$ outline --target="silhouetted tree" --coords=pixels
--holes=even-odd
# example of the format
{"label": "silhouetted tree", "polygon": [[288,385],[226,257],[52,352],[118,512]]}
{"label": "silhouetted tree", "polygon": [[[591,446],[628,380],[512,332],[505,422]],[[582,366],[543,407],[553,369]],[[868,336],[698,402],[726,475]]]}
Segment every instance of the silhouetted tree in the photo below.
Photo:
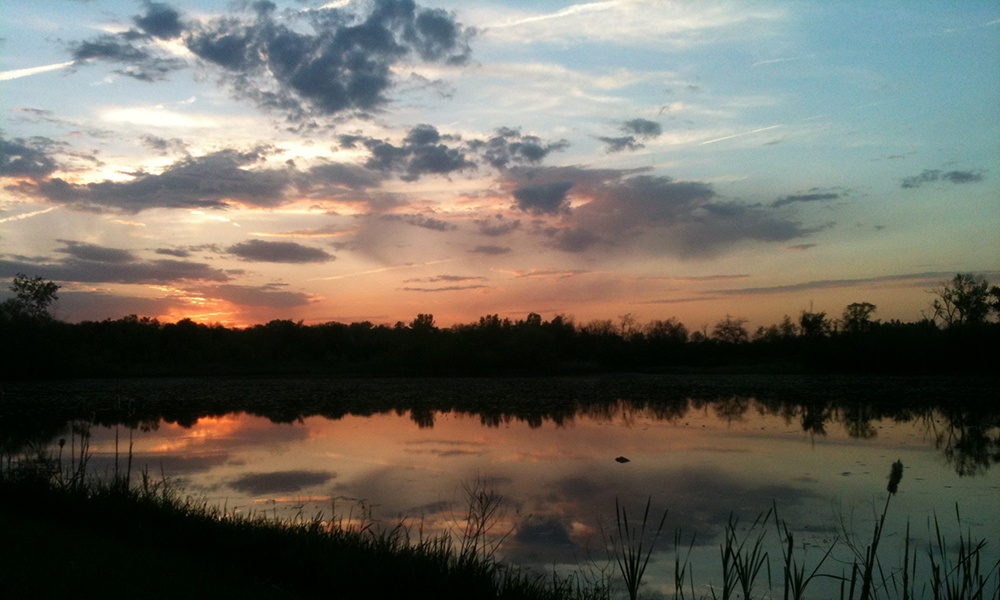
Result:
{"label": "silhouetted tree", "polygon": [[844,310],[841,323],[842,328],[845,332],[854,334],[867,332],[871,330],[873,323],[870,316],[876,311],[876,305],[868,302],[856,302],[848,305]]}
{"label": "silhouetted tree", "polygon": [[748,342],[750,338],[749,333],[745,326],[747,319],[743,318],[735,318],[727,314],[725,318],[719,321],[714,325],[712,333],[712,338],[720,341],[731,343],[744,343]]}
{"label": "silhouetted tree", "polygon": [[666,320],[655,320],[648,323],[644,328],[644,332],[648,340],[663,341],[667,341],[677,343],[683,343],[688,341],[689,334],[687,329],[684,324],[679,322],[676,318],[672,317]]}
{"label": "silhouetted tree", "polygon": [[832,324],[826,317],[826,312],[820,312],[802,311],[799,321],[800,332],[803,337],[810,338],[817,338],[829,335],[832,329]]}
{"label": "silhouetted tree", "polygon": [[941,322],[946,326],[961,325],[978,325],[985,322],[991,310],[989,283],[982,276],[966,273],[957,273],[950,284],[943,284],[932,291],[938,296],[932,303],[933,318]]}
{"label": "silhouetted tree", "polygon": [[1,311],[9,316],[24,316],[34,319],[46,319],[51,317],[48,311],[49,307],[58,297],[56,293],[60,286],[50,281],[46,281],[39,276],[29,277],[21,273],[17,273],[9,289],[16,294],[14,298],[6,300],[0,308]]}
{"label": "silhouetted tree", "polygon": [[416,317],[410,324],[410,327],[414,332],[423,333],[429,332],[437,330],[434,318],[432,314],[419,313]]}
{"label": "silhouetted tree", "polygon": [[779,324],[773,324],[766,327],[762,326],[758,328],[754,335],[754,340],[771,343],[781,341],[786,341],[795,338],[798,334],[799,329],[788,315],[784,315],[782,322]]}

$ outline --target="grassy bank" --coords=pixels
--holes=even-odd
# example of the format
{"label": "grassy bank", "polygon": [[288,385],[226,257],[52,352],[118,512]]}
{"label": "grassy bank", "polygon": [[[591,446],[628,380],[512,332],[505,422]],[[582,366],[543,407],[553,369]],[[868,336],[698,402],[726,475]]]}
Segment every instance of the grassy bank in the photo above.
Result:
{"label": "grassy bank", "polygon": [[577,585],[573,580],[529,575],[495,561],[481,530],[469,529],[464,541],[445,536],[424,536],[416,528],[403,524],[379,530],[369,521],[315,518],[281,521],[261,516],[238,516],[185,497],[164,482],[143,475],[130,482],[124,475],[107,481],[69,477],[53,469],[50,461],[31,460],[6,463],[0,471],[0,587],[6,597],[28,598],[109,596],[160,598],[192,597],[245,598],[332,598],[551,599],[596,597],[597,591]]}

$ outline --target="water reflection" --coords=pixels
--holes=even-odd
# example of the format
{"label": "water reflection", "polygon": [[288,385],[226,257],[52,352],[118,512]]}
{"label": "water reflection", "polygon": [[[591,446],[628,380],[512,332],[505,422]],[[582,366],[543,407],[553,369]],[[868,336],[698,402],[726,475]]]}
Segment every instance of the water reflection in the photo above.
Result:
{"label": "water reflection", "polygon": [[7,457],[31,445],[54,444],[74,421],[90,423],[91,473],[112,472],[130,444],[134,466],[181,481],[187,491],[234,510],[286,510],[311,514],[360,503],[385,523],[408,517],[429,532],[460,530],[467,482],[482,481],[507,499],[497,531],[512,531],[502,549],[508,560],[541,568],[606,560],[601,528],[612,526],[616,500],[635,510],[652,497],[654,514],[669,508],[667,530],[682,529],[686,541],[697,535],[693,561],[711,561],[731,514],[750,519],[776,505],[795,530],[800,543],[826,548],[841,532],[841,522],[861,533],[870,531],[873,514],[884,498],[887,467],[899,458],[908,468],[886,528],[901,533],[908,518],[916,526],[935,514],[947,514],[958,501],[973,527],[988,528],[1000,521],[995,502],[1000,480],[991,466],[1000,461],[1000,423],[997,409],[975,399],[991,397],[990,383],[975,388],[969,382],[746,378],[633,378],[563,380],[209,381],[84,382],[7,388],[0,411],[0,442]]}

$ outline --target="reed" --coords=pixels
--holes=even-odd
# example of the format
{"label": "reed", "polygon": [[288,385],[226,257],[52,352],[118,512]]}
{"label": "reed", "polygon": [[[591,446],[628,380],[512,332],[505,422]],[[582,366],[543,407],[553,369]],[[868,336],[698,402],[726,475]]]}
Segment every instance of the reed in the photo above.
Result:
{"label": "reed", "polygon": [[618,566],[630,600],[636,600],[641,583],[657,540],[661,534],[666,520],[667,511],[664,512],[644,552],[652,498],[648,498],[638,530],[634,524],[630,525],[627,511],[621,506],[617,498],[615,502],[617,538],[613,535],[606,536],[610,544],[610,550]]}

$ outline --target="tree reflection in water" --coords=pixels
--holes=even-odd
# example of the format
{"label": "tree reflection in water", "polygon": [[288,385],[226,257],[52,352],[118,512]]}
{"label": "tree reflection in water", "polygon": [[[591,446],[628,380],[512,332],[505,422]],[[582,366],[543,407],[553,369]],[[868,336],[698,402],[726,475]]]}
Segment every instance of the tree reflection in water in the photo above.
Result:
{"label": "tree reflection in water", "polygon": [[787,424],[798,421],[803,431],[815,436],[827,436],[833,426],[840,426],[852,439],[876,438],[880,421],[923,422],[935,446],[959,475],[981,475],[1000,460],[1000,408],[985,399],[998,396],[996,379],[769,376],[653,376],[632,375],[570,378],[442,379],[294,379],[272,380],[212,379],[118,380],[9,384],[0,405],[0,450],[5,458],[64,435],[70,422],[82,420],[95,425],[151,430],[162,421],[190,427],[201,418],[239,412],[265,417],[276,423],[294,423],[315,415],[331,419],[387,413],[408,414],[420,428],[434,428],[436,414],[449,413],[475,415],[485,427],[497,427],[520,421],[532,427],[571,424],[577,415],[633,422],[638,416],[677,423],[692,411],[710,411],[729,424],[744,421],[749,411],[782,418]]}

